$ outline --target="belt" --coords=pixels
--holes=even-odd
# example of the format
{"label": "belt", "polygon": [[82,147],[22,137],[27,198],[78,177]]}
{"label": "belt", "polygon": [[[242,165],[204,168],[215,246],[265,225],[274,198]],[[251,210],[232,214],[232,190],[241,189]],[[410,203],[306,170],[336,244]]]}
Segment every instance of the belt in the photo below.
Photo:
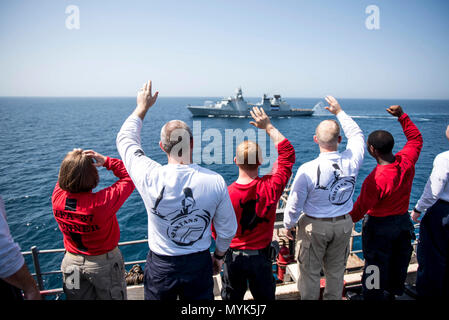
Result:
{"label": "belt", "polygon": [[233,248],[232,252],[233,254],[247,256],[255,256],[261,254],[260,250],[234,250]]}
{"label": "belt", "polygon": [[94,261],[105,260],[113,258],[119,251],[118,247],[115,247],[115,248],[108,252],[103,254],[97,255],[87,255],[75,253],[70,252],[66,251],[65,254],[69,255],[79,260],[80,259],[91,261]]}
{"label": "belt", "polygon": [[236,255],[251,256],[262,255],[266,255],[269,250],[270,244],[268,247],[261,249],[253,249],[255,250],[247,249],[234,249],[230,248],[231,253]]}
{"label": "belt", "polygon": [[324,217],[322,218],[310,216],[306,214],[307,217],[312,219],[317,220],[325,221],[334,222],[350,218],[350,216],[349,214],[345,214],[340,216],[334,217]]}

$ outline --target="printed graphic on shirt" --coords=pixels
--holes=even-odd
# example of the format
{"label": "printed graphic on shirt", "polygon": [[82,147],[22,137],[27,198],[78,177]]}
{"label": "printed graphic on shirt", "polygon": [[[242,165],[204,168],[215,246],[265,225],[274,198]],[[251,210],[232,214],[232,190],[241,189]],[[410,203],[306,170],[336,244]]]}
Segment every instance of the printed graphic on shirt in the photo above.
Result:
{"label": "printed graphic on shirt", "polygon": [[196,202],[193,196],[192,189],[187,187],[183,189],[184,197],[180,204],[180,207],[171,212],[162,212],[157,208],[164,199],[165,185],[161,191],[156,201],[155,205],[152,209],[152,213],[160,218],[169,222],[170,226],[168,227],[166,232],[171,241],[180,246],[191,246],[200,239],[201,239],[211,220],[211,215],[207,210],[196,208]]}
{"label": "printed graphic on shirt", "polygon": [[[243,203],[241,198],[239,202],[242,209],[240,221],[241,229],[241,233],[244,234],[246,230],[252,231],[257,225],[263,222],[269,222],[269,219],[259,217],[256,213],[256,204],[259,202],[260,198],[258,194],[256,194],[256,199],[250,200]],[[268,211],[270,207],[267,207]]]}
{"label": "printed graphic on shirt", "polygon": [[65,210],[72,211],[76,211],[77,203],[77,199],[73,199],[67,198],[65,204]]}
{"label": "printed graphic on shirt", "polygon": [[[354,176],[343,176],[343,173],[338,164],[334,163],[329,168],[323,163],[318,166],[317,173],[317,181],[315,189],[319,189],[329,191],[329,201],[334,205],[343,205],[351,199],[354,189],[356,180]],[[322,172],[321,170],[321,165],[326,166]]]}
{"label": "printed graphic on shirt", "polygon": [[[73,232],[77,225],[72,225],[61,222],[60,224],[63,229],[69,234],[72,240],[75,244],[78,250],[82,251],[86,251],[88,250],[84,244],[83,245],[81,234],[76,232]],[[76,211],[77,203],[77,199],[73,199],[67,198],[65,204],[65,210],[70,211]],[[58,213],[63,214],[64,218],[68,220],[72,220],[77,218],[82,215],[77,214],[63,211]],[[79,226],[78,230],[81,231],[81,226]],[[92,232],[89,227],[88,232]],[[85,218],[87,219],[87,215]]]}
{"label": "printed graphic on shirt", "polygon": [[140,157],[145,155],[146,154],[142,151],[144,150],[138,149],[134,152],[134,154],[135,156]]}

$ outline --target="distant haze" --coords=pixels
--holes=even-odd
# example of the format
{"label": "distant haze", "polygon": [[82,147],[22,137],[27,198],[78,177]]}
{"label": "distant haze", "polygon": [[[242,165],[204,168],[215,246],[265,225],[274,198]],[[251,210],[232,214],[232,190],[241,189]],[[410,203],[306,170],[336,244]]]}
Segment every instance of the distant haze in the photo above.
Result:
{"label": "distant haze", "polygon": [[[328,94],[348,98],[374,98],[449,99],[449,1],[396,0],[284,1],[247,0],[209,1],[204,0],[152,1],[13,0],[0,2],[0,96],[133,96],[145,80],[152,79],[161,96],[200,96],[219,97],[232,95],[236,87],[241,86],[245,96],[258,97],[265,93],[270,94],[279,93],[287,97],[322,97]],[[70,4],[79,8],[79,29],[67,29],[67,20],[74,13],[65,13]],[[366,24],[370,16],[365,9],[374,4],[379,10],[378,21],[379,29],[370,30]]]}

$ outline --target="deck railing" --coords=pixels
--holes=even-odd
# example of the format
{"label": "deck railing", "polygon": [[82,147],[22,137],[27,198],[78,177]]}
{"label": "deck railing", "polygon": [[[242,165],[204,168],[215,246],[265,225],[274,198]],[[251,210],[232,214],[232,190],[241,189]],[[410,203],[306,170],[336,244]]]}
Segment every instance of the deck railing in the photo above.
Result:
{"label": "deck railing", "polygon": [[[62,273],[62,270],[44,271],[44,273],[41,269],[40,260],[40,255],[45,254],[64,253],[65,249],[61,248],[55,249],[49,249],[39,250],[37,246],[33,246],[30,251],[21,252],[25,256],[31,255],[35,272],[31,274],[36,278],[38,287],[44,297],[54,295],[58,298],[63,292],[63,288],[46,289],[44,285],[43,276],[53,275]],[[358,254],[362,253],[362,250],[353,250],[354,238],[361,237],[361,232],[356,232],[354,229],[351,236],[350,245],[351,249],[350,254]],[[119,248],[126,246],[130,246],[145,243],[147,243],[148,239],[141,239],[139,240],[120,242],[118,245]],[[125,266],[133,265],[138,264],[142,264],[146,262],[146,260],[135,260],[131,261],[125,261]],[[275,229],[279,229],[283,227],[281,222],[279,221],[275,223]],[[419,224],[415,224],[415,229],[419,228]],[[280,209],[279,208],[278,213],[280,213],[284,210]],[[414,247],[418,241],[414,241],[413,243]]]}
{"label": "deck railing", "polygon": [[[39,289],[44,297],[50,295],[54,295],[58,296],[63,293],[63,288],[49,289],[45,289],[43,278],[43,276],[59,274],[63,274],[61,270],[57,270],[49,271],[42,272],[40,262],[39,256],[43,254],[65,253],[65,248],[39,250],[37,246],[32,246],[30,251],[25,251],[21,253],[25,256],[31,256],[32,258],[35,273],[31,273],[36,279],[37,284]],[[141,239],[139,240],[120,242],[118,245],[119,248],[126,246],[134,245],[138,244],[147,243],[148,239]],[[133,261],[125,261],[125,266],[145,263],[147,260],[135,260]]]}
{"label": "deck railing", "polygon": [[[24,256],[31,255],[35,272],[31,274],[36,278],[38,287],[44,297],[47,296],[54,295],[58,298],[63,292],[63,288],[49,289],[45,289],[43,277],[48,275],[61,274],[61,270],[48,271],[42,272],[40,263],[39,256],[43,254],[60,253],[65,253],[65,248],[39,250],[37,246],[33,246],[30,251],[21,252]],[[276,229],[283,228],[283,214],[291,187],[291,183],[292,177],[284,190],[282,195],[278,203],[276,213],[276,221],[274,227]],[[353,228],[350,241],[350,247],[351,249],[350,254],[360,254],[364,251],[360,250],[353,250],[354,238],[362,236],[361,232],[358,232]],[[149,240],[146,239],[142,239],[138,240],[121,242],[118,244],[118,248],[145,243]],[[147,261],[145,260],[125,261],[125,266],[145,263]],[[415,224],[415,229],[419,229],[419,224]],[[415,241],[412,243],[415,248],[417,241]],[[291,247],[291,252],[293,252]]]}

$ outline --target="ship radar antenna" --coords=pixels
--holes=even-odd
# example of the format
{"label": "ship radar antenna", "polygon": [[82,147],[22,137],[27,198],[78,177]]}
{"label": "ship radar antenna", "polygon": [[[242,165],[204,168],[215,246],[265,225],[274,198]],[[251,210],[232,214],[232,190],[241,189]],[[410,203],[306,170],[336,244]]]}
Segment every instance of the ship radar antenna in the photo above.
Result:
{"label": "ship radar antenna", "polygon": [[242,90],[241,86],[239,86],[236,90],[236,96],[237,98],[241,98],[243,97]]}

